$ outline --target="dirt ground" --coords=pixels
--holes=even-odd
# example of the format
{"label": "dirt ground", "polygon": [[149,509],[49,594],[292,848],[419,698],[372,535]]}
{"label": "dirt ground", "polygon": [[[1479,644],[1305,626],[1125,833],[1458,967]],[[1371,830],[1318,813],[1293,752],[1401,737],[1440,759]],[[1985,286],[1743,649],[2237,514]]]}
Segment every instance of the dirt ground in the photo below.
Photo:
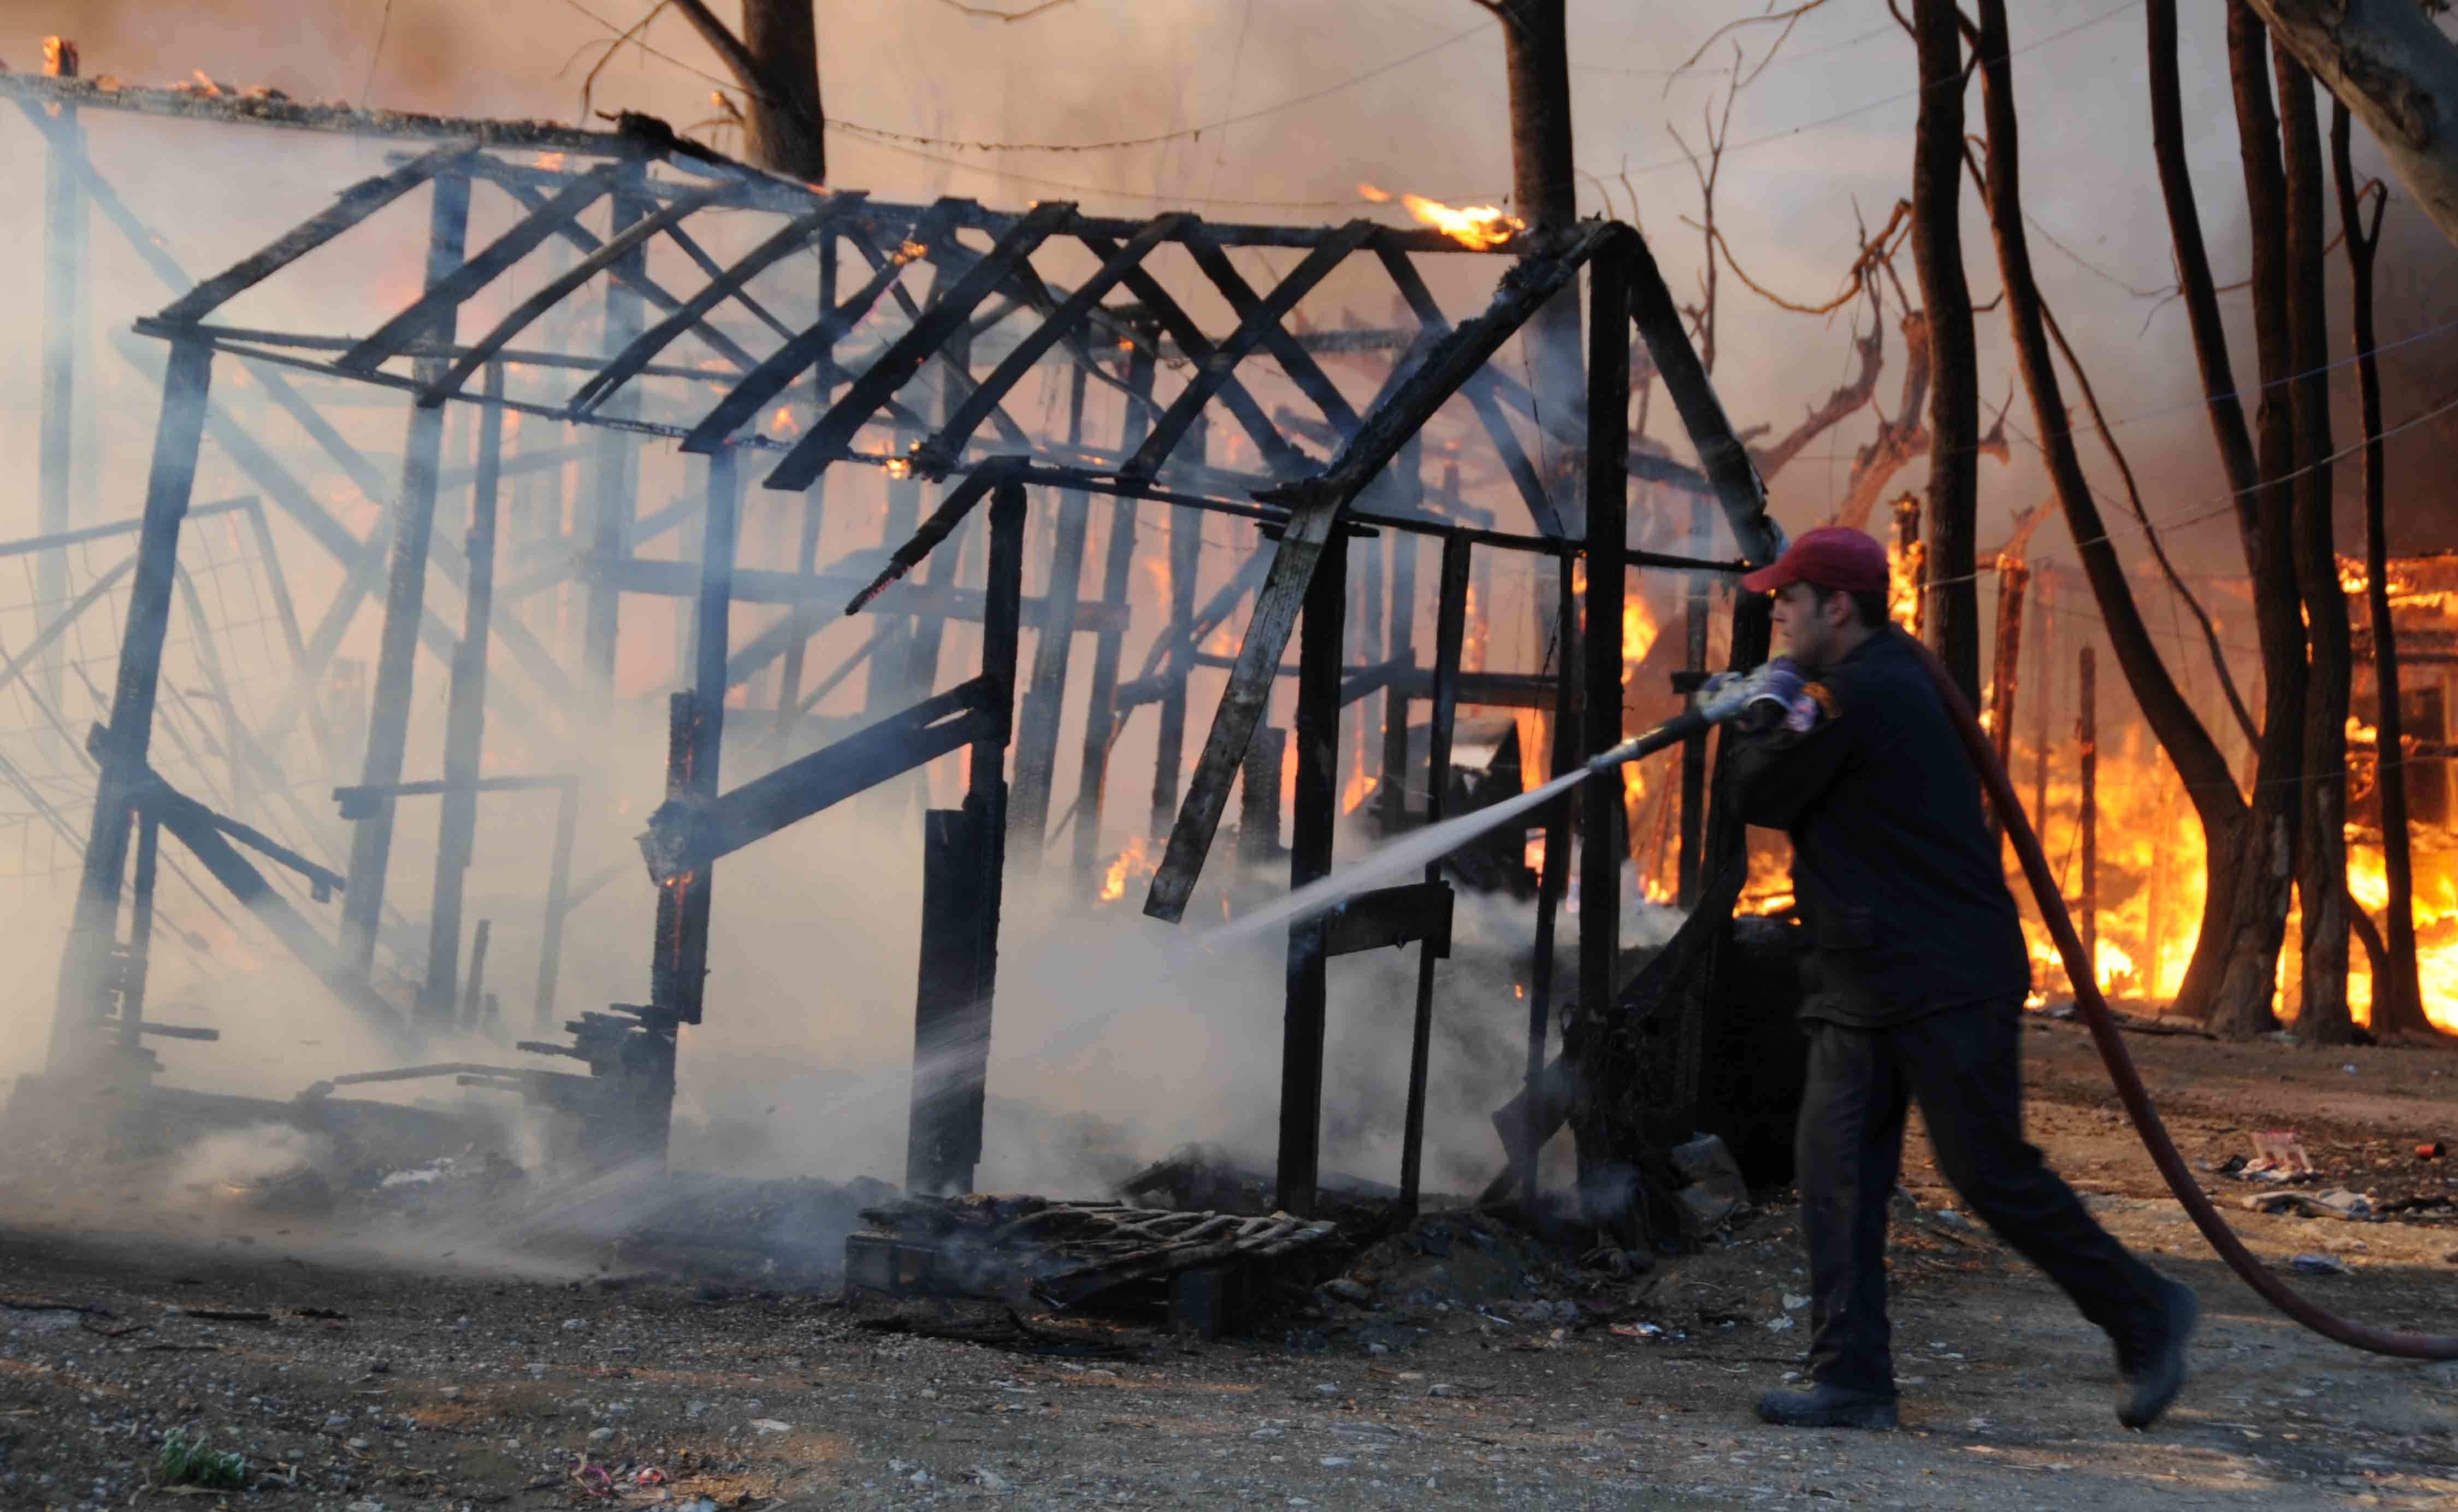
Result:
{"label": "dirt ground", "polygon": [[[1905,1429],[1885,1435],[1762,1428],[1749,1403],[1795,1366],[1806,1325],[1791,1208],[1755,1208],[1720,1241],[1637,1278],[1489,1275],[1517,1299],[1429,1305],[1390,1282],[1371,1308],[1335,1301],[1266,1337],[1199,1342],[1139,1329],[1081,1331],[1125,1346],[1116,1358],[1052,1357],[875,1331],[881,1318],[935,1318],[942,1306],[611,1274],[519,1275],[446,1257],[410,1272],[372,1251],[260,1215],[188,1215],[181,1234],[47,1215],[19,1185],[0,1190],[0,1505],[88,1509],[188,1495],[194,1503],[369,1512],[493,1506],[810,1507],[971,1501],[1018,1505],[2042,1508],[2433,1506],[2458,1505],[2458,1368],[2366,1357],[2281,1320],[2210,1257],[2132,1139],[2079,1029],[2042,1022],[2028,1038],[2033,1136],[2117,1233],[2200,1290],[2206,1313],[2186,1397],[2150,1435],[2117,1428],[2109,1351],[2051,1288],[1965,1221],[1916,1148],[1894,1252]],[[2218,1163],[2258,1128],[2296,1128],[2328,1178],[2385,1199],[2458,1195],[2458,1055],[2138,1037],[2130,1040],[2189,1157]],[[2348,1274],[2297,1278],[2328,1305],[2376,1323],[2427,1329],[2458,1326],[2458,1221],[2445,1206],[2364,1224],[2241,1212],[2249,1184],[2207,1178],[2263,1258],[2332,1254]],[[176,1427],[246,1457],[246,1492],[154,1487],[161,1434]],[[2452,1158],[2420,1162],[2412,1147],[2447,1133]]]}

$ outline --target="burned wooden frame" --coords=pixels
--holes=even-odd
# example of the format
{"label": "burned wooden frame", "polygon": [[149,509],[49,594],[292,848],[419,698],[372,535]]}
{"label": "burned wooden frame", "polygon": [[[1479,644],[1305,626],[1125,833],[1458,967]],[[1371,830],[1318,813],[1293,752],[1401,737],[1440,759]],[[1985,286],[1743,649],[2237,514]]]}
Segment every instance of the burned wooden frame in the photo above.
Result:
{"label": "burned wooden frame", "polygon": [[[1412,259],[1462,250],[1437,234],[1358,222],[1332,228],[1214,225],[1180,212],[1138,221],[1088,217],[1060,202],[1010,216],[959,198],[902,207],[687,156],[624,137],[556,143],[586,164],[570,170],[520,161],[478,132],[401,160],[288,235],[136,324],[170,346],[127,634],[61,1003],[90,1002],[112,945],[132,820],[125,789],[143,766],[177,539],[201,438],[210,430],[255,475],[279,479],[278,466],[217,422],[206,392],[216,356],[396,390],[412,402],[389,558],[269,482],[266,491],[345,564],[355,594],[388,578],[365,793],[344,898],[344,945],[365,974],[383,895],[412,660],[420,643],[456,653],[447,787],[466,793],[473,715],[495,701],[458,663],[485,664],[492,550],[452,553],[431,538],[442,406],[480,404],[499,440],[504,413],[593,426],[587,546],[566,567],[504,587],[506,599],[564,579],[588,590],[583,673],[575,678],[508,619],[493,630],[569,729],[604,717],[621,593],[693,595],[693,681],[671,706],[667,797],[641,846],[659,893],[650,1005],[574,1020],[573,1053],[629,1089],[628,1156],[662,1156],[677,1026],[700,1020],[713,864],[725,854],[945,753],[972,749],[967,803],[928,821],[911,1180],[926,1191],[964,1186],[977,1158],[1000,877],[1010,830],[1036,855],[1045,842],[1069,636],[1096,636],[1073,851],[1079,871],[1093,858],[1116,719],[1147,700],[1178,723],[1204,621],[1257,596],[1229,680],[1183,795],[1170,760],[1155,793],[1170,837],[1144,911],[1180,918],[1299,626],[1296,881],[1327,872],[1338,793],[1331,752],[1343,706],[1383,694],[1386,780],[1406,767],[1408,703],[1435,707],[1434,818],[1458,703],[1552,704],[1558,763],[1618,739],[1617,719],[1597,717],[1573,741],[1580,709],[1616,705],[1623,567],[1728,573],[1739,564],[1630,551],[1624,528],[1627,479],[1638,475],[1717,502],[1748,562],[1772,554],[1760,490],[1637,233],[1601,222],[1522,238],[1488,309],[1451,325]],[[1292,1212],[1312,1203],[1326,959],[1372,943],[1421,943],[1403,1182],[1413,1198],[1421,1155],[1432,963],[1448,946],[1448,891],[1435,875],[1292,930],[1281,1189]],[[229,300],[427,185],[430,252],[422,291],[359,339],[246,328],[215,319]],[[1279,538],[1265,565],[1204,607],[1177,600],[1157,666],[1119,678],[1135,508],[1139,502],[1256,520]],[[1568,591],[1576,561],[1594,567],[1551,678],[1461,671],[1459,634],[1473,548],[1553,557]],[[719,785],[726,690],[774,660],[790,667],[778,737],[864,656],[901,666],[912,702],[875,699],[864,727],[729,792]],[[1540,532],[1517,535],[1424,513],[1415,438],[1454,396],[1465,402]],[[1434,666],[1413,660],[1414,569],[1393,564],[1392,632],[1349,667],[1342,646],[1346,541],[1358,529],[1442,539]],[[1588,274],[1592,371],[1584,406],[1544,404],[1487,363],[1542,304],[1572,292]],[[817,488],[834,464],[880,466],[891,477],[891,539],[911,532],[866,589],[877,560],[815,564]],[[1371,257],[1418,322],[1394,334],[1292,330],[1291,311],[1344,264]],[[771,451],[764,486],[805,494],[805,546],[788,574],[735,567],[742,469]],[[1696,469],[1633,448],[1626,428],[1628,342],[1637,329],[1699,455]],[[640,518],[633,447],[660,438],[709,459],[705,498]],[[557,242],[577,257],[471,342],[454,329],[462,309],[534,249]],[[1071,570],[1038,601],[1021,594],[1025,487],[1059,493],[1059,554]],[[513,343],[595,280],[612,350],[585,358]],[[829,605],[896,616],[805,694],[802,653]],[[1617,915],[1616,805],[1598,794],[1583,805],[1589,920]],[[1033,437],[1003,407],[1030,373],[1072,363],[1069,435]],[[805,251],[820,258],[822,303],[809,324],[781,321],[752,288],[761,272]],[[991,569],[985,589],[960,590],[932,555],[989,499]],[[1236,320],[1225,338],[1209,335],[1153,268],[1161,248],[1177,248]],[[749,253],[721,265],[690,235],[692,217],[744,211],[781,217]],[[1366,344],[1400,354],[1372,401],[1352,404],[1314,355]],[[1567,510],[1513,427],[1524,424],[1587,460],[1583,507]],[[934,694],[940,625],[956,615],[985,624],[982,673]],[[635,542],[696,512],[705,540],[699,570],[633,557]],[[1096,494],[1117,501],[1099,598],[1082,591],[1087,516]],[[521,207],[512,228],[468,249],[468,199],[484,183]],[[1086,445],[1080,420],[1088,385],[1118,393],[1125,424],[1114,450]],[[469,597],[470,623],[456,636],[423,602],[430,555]],[[1239,367],[1263,355],[1315,413],[1267,412]],[[1567,807],[1552,816],[1539,933],[1550,938],[1569,856]],[[726,633],[735,599],[790,604],[793,612],[737,651]],[[1606,990],[1618,942],[1594,926],[1582,931],[1581,995]],[[1296,265],[1260,289],[1229,261],[1229,247],[1294,250]],[[651,244],[681,247],[707,280],[679,294],[650,274]],[[561,404],[509,396],[506,368],[577,375]],[[715,393],[688,423],[658,417],[642,384]],[[1094,272],[1062,288],[1031,260],[1062,243],[1092,257]],[[1200,439],[1219,427],[1252,445],[1260,473],[1217,466]],[[1021,720],[1013,712],[1021,625],[1043,628]],[[755,424],[781,399],[815,412],[791,440]],[[660,360],[688,333],[718,355],[714,368]],[[980,373],[973,343],[1014,321],[1022,332]],[[779,340],[764,355],[717,320],[741,314]],[[904,324],[865,354],[849,343],[882,311]],[[1200,542],[1190,528],[1171,561],[1192,589]],[[926,304],[902,280],[918,264],[937,273]],[[491,445],[481,448],[482,495],[504,474]],[[1549,945],[1531,1011],[1541,1055]],[[850,293],[837,286],[846,250],[867,273]],[[1011,731],[1020,743],[1013,802],[1002,766]],[[1170,362],[1191,363],[1174,396],[1154,382]],[[924,480],[947,486],[928,520],[920,518]],[[604,236],[579,222],[597,204],[611,207]],[[274,398],[317,434],[310,404]],[[329,653],[331,616],[302,649]]]}

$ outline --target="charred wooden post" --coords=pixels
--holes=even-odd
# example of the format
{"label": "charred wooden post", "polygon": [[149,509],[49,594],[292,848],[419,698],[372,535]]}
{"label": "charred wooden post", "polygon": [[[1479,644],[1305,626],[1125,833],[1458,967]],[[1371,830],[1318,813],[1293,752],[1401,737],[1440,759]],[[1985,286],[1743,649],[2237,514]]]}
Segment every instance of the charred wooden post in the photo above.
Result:
{"label": "charred wooden post", "polygon": [[[712,800],[719,792],[728,641],[740,494],[738,455],[729,446],[711,453],[708,460],[704,541],[699,590],[694,608],[696,658],[693,692],[688,695],[689,718],[676,721],[675,732],[683,737],[679,772],[670,763],[668,798],[689,803]],[[660,891],[660,916],[672,907],[671,928],[661,920],[652,1004],[680,1024],[701,1023],[714,867],[697,866],[684,880]]]}
{"label": "charred wooden post", "polygon": [[[1344,673],[1344,633],[1346,610],[1346,533],[1335,526],[1322,550],[1303,602],[1295,722],[1296,758],[1290,882],[1292,892],[1330,874],[1338,812],[1340,688]],[[1276,1203],[1281,1210],[1306,1216],[1314,1211],[1318,1185],[1327,982],[1324,922],[1320,916],[1292,922],[1288,933]]]}
{"label": "charred wooden post", "polygon": [[[1436,825],[1445,820],[1458,698],[1471,547],[1466,536],[1451,534],[1444,537],[1439,569],[1436,632],[1428,746],[1427,825]],[[1402,1153],[1401,1210],[1404,1216],[1414,1216],[1419,1206],[1425,1119],[1427,1100],[1436,951],[1431,941],[1420,944]],[[1426,866],[1425,881],[1439,884],[1442,868],[1438,860]]]}
{"label": "charred wooden post", "polygon": [[131,936],[120,981],[118,996],[122,1047],[133,1055],[140,1046],[155,921],[155,900],[158,872],[159,818],[148,806],[138,818],[137,847],[133,877]]}
{"label": "charred wooden post", "polygon": [[570,897],[572,855],[576,833],[578,778],[567,777],[558,783],[557,802],[535,988],[533,1023],[540,1033],[549,1031],[552,1025],[565,923],[573,905]]}
{"label": "charred wooden post", "polygon": [[[1585,466],[1587,567],[1583,644],[1583,741],[1564,747],[1576,762],[1603,752],[1622,739],[1622,625],[1627,590],[1627,468],[1631,311],[1628,264],[1610,256],[1591,263],[1587,457]],[[1615,992],[1619,953],[1620,882],[1626,851],[1623,784],[1616,774],[1579,787],[1582,802],[1579,991],[1581,1004],[1603,1006]]]}
{"label": "charred wooden post", "polygon": [[[1203,514],[1190,509],[1173,508],[1168,519],[1168,590],[1164,691],[1158,701],[1156,749],[1151,817],[1151,834],[1167,835],[1177,815],[1183,769],[1189,679],[1197,648],[1192,631],[1201,553]],[[1198,460],[1205,456],[1206,426],[1198,425],[1192,431],[1193,451]],[[1302,746],[1304,737],[1302,720],[1298,735]]]}
{"label": "charred wooden post", "polygon": [[[1996,564],[1999,592],[1993,672],[1990,681],[1990,735],[2001,767],[2010,759],[2015,714],[2024,602],[2030,574],[2029,563],[2001,555]],[[1989,821],[1992,834],[2003,834],[2004,818],[1991,811]]]}
{"label": "charred wooden post", "polygon": [[[635,440],[618,427],[600,426],[594,430],[581,484],[586,514],[574,526],[589,532],[588,576],[581,615],[581,651],[592,693],[600,702],[599,720],[612,718],[621,590],[615,572],[628,552],[624,538],[637,509],[638,462]],[[604,349],[610,358],[628,349],[640,338],[644,325],[643,300],[636,287],[646,272],[645,247],[632,243],[614,264],[605,285],[603,321]],[[638,194],[618,191],[610,199],[609,245],[624,245],[627,232],[654,212],[654,205]],[[596,412],[617,420],[637,414],[638,397],[626,387],[598,407]]]}
{"label": "charred wooden post", "polygon": [[209,390],[212,351],[203,342],[175,342],[167,365],[111,715],[97,752],[97,791],[84,857],[78,899],[63,960],[48,1065],[53,1074],[73,1069],[92,1052],[87,1025],[107,1011],[108,970],[116,932],[121,882],[127,864],[132,814],[146,774],[181,526],[192,493]]}
{"label": "charred wooden post", "polygon": [[[1543,1092],[1547,1043],[1552,1017],[1559,909],[1569,883],[1573,796],[1567,794],[1545,806],[1543,853],[1529,989],[1523,1103],[1527,1117],[1518,1152],[1520,1198],[1523,1213],[1532,1218],[1537,1212],[1539,1151],[1550,1133]],[[1555,701],[1549,755],[1549,777],[1560,774],[1580,749],[1577,660],[1574,652],[1577,606],[1573,587],[1573,558],[1562,557],[1553,641]]]}
{"label": "charred wooden post", "polygon": [[[443,421],[441,404],[414,404],[408,421],[401,493],[395,515],[384,625],[372,694],[361,786],[388,789],[402,780],[436,499]],[[396,806],[387,793],[353,829],[341,927],[343,955],[364,972],[371,969],[381,922]],[[434,178],[425,280],[431,291],[462,263],[469,205],[469,177],[454,173]],[[448,364],[443,358],[424,358],[416,363],[419,380],[429,384],[442,378]],[[426,334],[448,343],[455,338],[457,305]]]}
{"label": "charred wooden post", "polygon": [[1381,684],[1360,715],[1356,764],[1362,773],[1369,769],[1364,749],[1364,732],[1384,730],[1392,722],[1390,711],[1398,706],[1405,726],[1406,696],[1392,692],[1398,680],[1391,671],[1377,672],[1384,667],[1388,611],[1385,595],[1385,555],[1391,531],[1361,539],[1352,549],[1352,616],[1345,636],[1352,659]]}
{"label": "charred wooden post", "polygon": [[503,428],[504,376],[500,362],[487,367],[472,506],[465,553],[469,566],[465,624],[450,670],[443,760],[444,777],[427,967],[418,1005],[421,1018],[449,1023],[455,1008],[464,888],[474,851],[485,724],[487,661],[490,641]]}
{"label": "charred wooden post", "polygon": [[[905,691],[899,704],[928,697],[936,690],[948,617],[944,612],[925,611],[912,615],[906,661]],[[944,363],[933,418],[935,424],[946,426],[959,405],[953,375],[969,372],[971,342],[969,328],[960,324],[941,347]],[[969,533],[961,529],[952,550],[935,554],[925,563],[917,580],[958,587]],[[803,438],[806,444],[815,440],[826,426],[826,418]],[[899,534],[892,527],[888,539],[896,540]],[[876,381],[876,373],[865,373],[865,379]]]}
{"label": "charred wooden post", "polygon": [[482,1011],[492,995],[485,992],[483,984],[491,931],[491,921],[482,917],[476,924],[471,946],[467,983],[459,1007],[459,1023],[464,1029],[475,1031],[483,1025]]}
{"label": "charred wooden post", "polygon": [[1010,739],[1020,630],[1025,494],[1020,482],[997,485],[991,508],[982,674],[988,725],[970,746],[968,793],[962,809],[927,811],[921,963],[918,979],[912,1098],[909,1115],[906,1185],[915,1193],[971,1191],[980,1154],[991,1029],[1007,833],[1005,751]]}
{"label": "charred wooden post", "polygon": [[[45,536],[68,529],[72,513],[73,455],[77,431],[76,360],[86,322],[87,161],[84,136],[75,104],[63,102],[49,108],[56,113],[46,130],[43,271],[43,316],[37,453],[38,529]],[[68,561],[63,553],[43,553],[36,562],[36,595],[45,612],[68,597]],[[76,78],[79,55],[73,42],[52,36],[44,41],[46,75]],[[39,679],[48,697],[58,698],[60,663],[56,651],[45,654]]]}
{"label": "charred wooden post", "polygon": [[[775,739],[781,748],[791,739],[798,719],[809,633],[799,630],[785,647],[781,665]],[[817,554],[824,519],[825,469],[804,489],[793,571],[807,575],[817,571]],[[835,235],[824,235],[818,243],[819,280],[819,308],[824,311],[836,308],[840,244]],[[833,402],[835,370],[833,362],[823,364],[816,379],[818,403],[823,410]]]}
{"label": "charred wooden post", "polygon": [[[1014,791],[1009,818],[1011,843],[1021,846],[1022,860],[1037,869],[1045,843],[1090,513],[1090,495],[1071,488],[1057,493],[1052,549],[1030,683],[1023,696],[1017,720]],[[1068,442],[1071,450],[1081,445],[1087,375],[1081,366],[1073,369],[1069,389]]]}
{"label": "charred wooden post", "polygon": [[[1389,607],[1386,639],[1395,674],[1388,684],[1384,708],[1380,781],[1374,806],[1385,833],[1398,831],[1408,823],[1406,767],[1408,759],[1410,707],[1409,681],[1414,672],[1414,632],[1418,540],[1413,534],[1394,531],[1390,543]],[[1412,437],[1394,465],[1408,494],[1404,502],[1409,514],[1423,511],[1422,439]]]}
{"label": "charred wooden post", "polygon": [[[1103,631],[1096,636],[1091,674],[1073,829],[1073,870],[1077,887],[1089,894],[1101,871],[1100,837],[1109,752],[1115,726],[1114,705],[1124,629]],[[1128,359],[1125,382],[1130,396],[1122,422],[1121,449],[1131,456],[1138,448],[1149,427],[1151,393],[1155,384],[1156,334],[1148,327]],[[1135,500],[1122,494],[1113,506],[1104,567],[1103,596],[1109,602],[1124,604],[1131,585],[1136,530]]]}
{"label": "charred wooden post", "polygon": [[2033,724],[2032,818],[2035,830],[2046,843],[2048,818],[2047,801],[2051,743],[2051,724],[2057,664],[2053,656],[2052,574],[2043,573],[2039,584],[2037,638],[2038,648],[2034,654],[2035,688],[2033,692]]}
{"label": "charred wooden post", "polygon": [[2097,966],[2098,917],[2095,672],[2093,648],[2087,644],[2080,649],[2077,731],[2078,784],[2078,824],[2081,877],[2077,921],[2086,957],[2095,973]]}
{"label": "charred wooden post", "polygon": [[[1681,745],[1679,775],[1679,820],[1677,898],[1679,908],[1690,909],[1698,898],[1705,819],[1708,736],[1702,732],[1686,738]],[[1710,578],[1705,572],[1693,572],[1686,580],[1684,597],[1684,670],[1697,676],[1705,674],[1709,641]],[[1691,551],[1703,557],[1713,537],[1712,500],[1701,493],[1692,497]]]}
{"label": "charred wooden post", "polygon": [[1240,768],[1241,811],[1238,846],[1239,860],[1250,867],[1261,867],[1281,858],[1283,853],[1280,843],[1281,813],[1281,797],[1288,734],[1287,730],[1267,726],[1259,728]]}

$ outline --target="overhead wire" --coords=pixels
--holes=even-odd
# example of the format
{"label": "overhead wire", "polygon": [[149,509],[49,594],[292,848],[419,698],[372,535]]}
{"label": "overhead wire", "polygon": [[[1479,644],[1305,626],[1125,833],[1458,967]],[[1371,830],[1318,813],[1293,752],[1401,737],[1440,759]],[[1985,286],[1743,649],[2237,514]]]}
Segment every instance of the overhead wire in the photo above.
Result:
{"label": "overhead wire", "polygon": [[[866,145],[921,161],[1012,179],[1018,183],[1156,203],[1194,205],[1213,204],[1263,209],[1342,209],[1355,206],[1357,199],[1256,199],[1155,194],[1037,176],[917,150],[911,143],[947,144],[976,150],[1094,151],[1118,150],[1187,138],[1313,103],[1453,46],[1492,25],[1489,21],[1326,89],[1200,126],[1115,142],[1080,144],[957,142],[837,118],[823,121],[823,128],[855,136]],[[1922,85],[1823,117],[1729,145],[1726,155],[1769,145],[1916,97],[1951,80]],[[624,37],[623,29],[575,0],[561,3],[644,52],[723,88],[750,93],[739,81],[719,76],[648,44],[643,37]],[[2143,0],[2128,1],[2007,52],[2009,59],[2050,46],[2138,8]],[[1688,156],[1666,157],[1621,173],[1639,176],[1688,167]],[[1508,198],[1507,191],[1485,190],[1470,192],[1452,191],[1436,197],[1463,202]]]}

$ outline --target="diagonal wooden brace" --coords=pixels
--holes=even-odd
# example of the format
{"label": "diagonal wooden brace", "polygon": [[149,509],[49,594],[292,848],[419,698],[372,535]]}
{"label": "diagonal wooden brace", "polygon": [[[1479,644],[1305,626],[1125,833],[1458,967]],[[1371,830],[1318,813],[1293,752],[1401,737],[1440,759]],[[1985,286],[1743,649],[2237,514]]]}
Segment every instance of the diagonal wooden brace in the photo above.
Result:
{"label": "diagonal wooden brace", "polygon": [[912,379],[955,331],[965,327],[973,310],[1008,280],[1010,272],[1073,215],[1075,207],[1063,201],[1038,205],[1001,238],[990,254],[969,270],[852,383],[845,393],[787,453],[763,482],[766,487],[791,491],[806,487],[829,462],[843,456],[853,437],[884,403]]}

